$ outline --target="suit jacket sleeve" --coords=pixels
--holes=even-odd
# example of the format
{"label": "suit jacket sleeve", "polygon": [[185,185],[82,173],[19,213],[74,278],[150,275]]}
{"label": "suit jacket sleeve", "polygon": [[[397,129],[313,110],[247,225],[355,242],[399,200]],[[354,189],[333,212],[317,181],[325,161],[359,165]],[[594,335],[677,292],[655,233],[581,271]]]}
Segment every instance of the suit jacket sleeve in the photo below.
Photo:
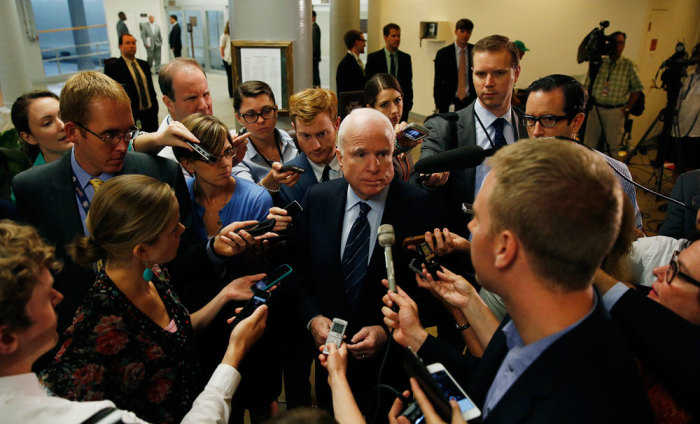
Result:
{"label": "suit jacket sleeve", "polygon": [[[689,234],[695,226],[695,213],[673,203],[669,203],[667,213],[664,221],[658,234],[676,238],[688,238]],[[681,176],[672,189],[671,197],[687,204],[696,194],[700,194],[700,171],[692,171]]]}
{"label": "suit jacket sleeve", "polygon": [[420,158],[428,157],[448,150],[446,142],[451,137],[450,126],[448,121],[439,117],[435,117],[426,121],[425,126],[429,131],[428,137],[425,137],[421,145],[421,149]]}
{"label": "suit jacket sleeve", "polygon": [[700,349],[700,328],[690,323],[663,306],[641,295],[633,290],[628,290],[611,309],[610,314],[619,325],[634,354],[644,365],[649,367],[666,386],[683,407],[692,412],[696,417],[700,412],[700,385],[700,361],[696,360]]}
{"label": "suit jacket sleeve", "polygon": [[449,51],[442,47],[437,53],[434,62],[434,80],[433,95],[436,108],[441,110],[447,108],[452,96],[450,92],[450,83],[449,78],[450,70],[449,66],[455,67],[455,65],[449,63]]}

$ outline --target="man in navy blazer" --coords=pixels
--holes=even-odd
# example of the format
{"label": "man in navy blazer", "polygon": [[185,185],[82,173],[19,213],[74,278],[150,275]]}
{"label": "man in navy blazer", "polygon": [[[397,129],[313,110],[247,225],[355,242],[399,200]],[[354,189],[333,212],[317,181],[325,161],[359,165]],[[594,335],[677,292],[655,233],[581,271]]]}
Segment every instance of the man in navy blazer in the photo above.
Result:
{"label": "man in navy blazer", "polygon": [[[341,123],[338,135],[338,158],[345,177],[309,187],[303,202],[304,211],[295,222],[293,229],[294,275],[287,287],[295,298],[304,324],[309,329],[317,347],[325,344],[332,318],[340,318],[348,321],[347,340],[355,343],[347,346],[351,355],[348,366],[351,386],[360,406],[376,382],[377,374],[387,340],[387,333],[382,321],[381,300],[385,290],[380,282],[386,275],[382,248],[378,245],[377,232],[380,224],[392,224],[395,231],[396,244],[393,250],[397,281],[402,281],[413,294],[411,287],[416,288],[414,274],[407,268],[409,254],[399,247],[404,238],[423,234],[428,230],[444,227],[445,217],[440,204],[434,201],[431,194],[413,185],[393,180],[392,152],[395,135],[390,122],[384,115],[374,109],[356,109]],[[354,288],[345,286],[350,281],[344,277],[341,258],[350,245],[350,232],[363,207],[362,202],[370,207],[367,217],[369,232],[365,246],[367,257],[366,272]],[[327,382],[321,367],[316,367],[317,400],[322,407],[330,407]],[[400,361],[389,360],[384,375],[391,379],[396,373]]]}
{"label": "man in navy blazer", "polygon": [[136,58],[136,39],[130,34],[123,34],[119,40],[119,47],[122,54],[116,61],[105,63],[104,73],[122,85],[131,101],[131,108],[134,120],[141,121],[141,129],[148,132],[158,131],[158,103],[148,62]]}
{"label": "man in navy blazer", "polygon": [[[401,121],[407,121],[409,112],[412,108],[413,102],[412,73],[411,55],[398,50],[401,38],[401,29],[396,23],[390,23],[383,27],[383,34],[385,43],[385,47],[368,55],[365,70],[366,81],[374,75],[380,73],[388,73],[396,77],[402,89],[403,111]],[[394,60],[394,73],[392,73],[392,60]]]}
{"label": "man in navy blazer", "polygon": [[286,164],[298,166],[306,171],[293,186],[281,185],[279,194],[274,198],[277,206],[284,207],[294,200],[301,202],[308,188],[318,183],[342,177],[342,172],[336,156],[336,134],[341,121],[338,116],[337,97],[333,91],[321,88],[309,88],[290,96],[289,106],[291,122],[296,134],[297,143],[302,153]]}
{"label": "man in navy blazer", "polygon": [[[457,111],[465,107],[475,100],[477,95],[473,82],[471,68],[473,66],[472,61],[473,44],[468,43],[470,37],[473,30],[474,24],[468,19],[460,19],[456,24],[455,32],[456,40],[438,51],[434,60],[434,80],[433,95],[436,109],[441,113],[450,112],[450,106],[454,105],[453,111]],[[465,98],[460,99],[457,94],[459,77],[459,62],[457,58],[457,52],[463,49],[465,53],[465,67],[467,87]]]}
{"label": "man in navy blazer", "polygon": [[348,50],[346,54],[337,66],[336,75],[336,91],[340,93],[352,91],[362,91],[366,80],[364,70],[364,66],[359,56],[360,54],[364,53],[365,49],[366,41],[361,31],[352,29],[346,32],[344,36],[344,42]]}
{"label": "man in navy blazer", "polygon": [[[482,411],[483,423],[555,423],[564,422],[629,423],[652,422],[651,412],[636,366],[620,332],[606,312],[602,301],[592,286],[593,275],[617,237],[622,216],[622,192],[612,171],[601,156],[569,141],[553,139],[543,141],[531,139],[521,141],[498,151],[489,162],[492,168],[473,206],[474,217],[468,226],[472,234],[471,257],[477,280],[483,287],[502,296],[508,315],[490,338],[481,359],[467,358],[431,337],[417,324],[405,295],[388,293],[389,298],[399,307],[398,314],[385,306],[383,311],[397,341],[417,352],[426,363],[441,362],[460,382]],[[460,311],[466,321],[476,321],[468,302],[473,301],[446,278],[435,283],[435,290]]]}

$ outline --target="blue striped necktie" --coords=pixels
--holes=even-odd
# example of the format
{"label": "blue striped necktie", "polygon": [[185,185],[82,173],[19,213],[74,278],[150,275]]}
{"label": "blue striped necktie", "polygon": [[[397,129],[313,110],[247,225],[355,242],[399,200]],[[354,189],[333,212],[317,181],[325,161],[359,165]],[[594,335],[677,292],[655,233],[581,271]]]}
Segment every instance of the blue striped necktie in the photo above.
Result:
{"label": "blue striped necktie", "polygon": [[349,233],[341,263],[345,286],[345,291],[348,297],[348,300],[351,305],[357,300],[361,288],[361,284],[367,272],[368,264],[370,229],[367,215],[371,208],[366,202],[359,202],[360,212],[353,224]]}

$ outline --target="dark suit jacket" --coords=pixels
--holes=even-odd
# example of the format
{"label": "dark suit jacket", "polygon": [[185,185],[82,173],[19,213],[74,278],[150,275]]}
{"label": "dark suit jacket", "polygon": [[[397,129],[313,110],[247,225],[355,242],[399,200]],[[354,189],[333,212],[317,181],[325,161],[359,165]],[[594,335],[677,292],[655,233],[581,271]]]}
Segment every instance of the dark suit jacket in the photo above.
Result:
{"label": "dark suit jacket", "polygon": [[[139,110],[140,106],[137,85],[132,77],[127,64],[123,57],[119,57],[116,61],[105,64],[104,73],[111,78],[118,82],[125,90],[131,101],[132,114],[136,120],[139,116]],[[147,89],[150,96],[152,105],[148,112],[156,115],[157,120],[158,102],[151,75],[150,67],[146,61],[139,59],[135,59],[146,77]]]}
{"label": "dark suit jacket", "polygon": [[[454,98],[458,85],[458,71],[455,47],[454,42],[438,50],[434,62],[434,83],[433,94],[436,107],[441,113],[447,112],[450,104]],[[467,50],[469,61],[467,64],[467,78],[469,94],[466,102],[470,102],[477,98],[474,86],[471,69],[473,44],[467,44]]]}
{"label": "dark suit jacket", "polygon": [[[565,422],[598,423],[652,423],[651,411],[634,362],[618,328],[607,314],[600,298],[597,307],[591,315],[576,327],[556,341],[539,356],[512,385],[482,422],[486,424],[493,423],[561,423]],[[508,351],[505,336],[501,329],[511,319],[507,316],[492,338],[481,359],[466,358],[432,337],[428,338],[418,352],[426,363],[441,362],[460,383],[478,407],[483,409],[489,389]]]}
{"label": "dark suit jacket", "polygon": [[338,93],[350,91],[364,91],[365,78],[364,71],[357,62],[352,54],[348,52],[338,64],[336,75],[336,85]]}
{"label": "dark suit jacket", "polygon": [[308,188],[313,185],[318,184],[318,182],[308,159],[304,153],[300,153],[296,158],[285,164],[298,166],[305,169],[305,173],[301,174],[299,179],[295,185],[291,187],[285,185],[281,185],[279,193],[273,197],[276,205],[280,207],[284,207],[295,200],[301,203]]}
{"label": "dark suit jacket", "polygon": [[700,385],[700,362],[697,358],[700,347],[700,327],[687,321],[660,304],[642,296],[636,290],[628,290],[611,309],[610,314],[620,327],[636,358],[661,381],[680,404],[695,417],[700,416]]}
{"label": "dark suit jacket", "polygon": [[[676,238],[688,238],[695,231],[696,213],[687,209],[669,202],[666,216],[664,221],[659,230],[659,234]],[[671,197],[690,206],[694,197],[700,194],[700,170],[694,170],[684,173],[679,177],[674,186],[671,193]]]}
{"label": "dark suit jacket", "polygon": [[[303,202],[304,211],[295,222],[293,238],[295,250],[298,254],[295,261],[293,282],[298,286],[299,306],[305,323],[315,316],[321,314],[331,319],[337,317],[345,319],[350,323],[346,334],[352,334],[367,325],[382,325],[381,299],[386,290],[381,284],[381,278],[387,278],[382,249],[376,241],[365,281],[360,293],[361,304],[349,305],[345,294],[340,255],[343,218],[348,184],[345,179],[341,178],[321,184],[312,185],[308,190]],[[415,292],[415,278],[407,266],[409,260],[404,251],[399,247],[404,238],[422,234],[445,223],[445,216],[439,201],[433,201],[433,195],[411,185],[395,180],[391,182],[381,223],[388,223],[394,226],[396,237],[396,244],[393,250],[397,283],[410,293]]]}
{"label": "dark suit jacket", "polygon": [[169,45],[171,49],[178,50],[182,48],[181,33],[180,25],[177,21],[170,30],[169,37]]}
{"label": "dark suit jacket", "polygon": [[[434,117],[425,121],[425,126],[430,130],[430,134],[425,138],[421,146],[421,158],[426,157],[458,147],[472,146],[476,145],[476,128],[477,122],[474,116],[474,101],[469,106],[456,112],[458,117],[457,126],[457,143],[455,147],[450,140],[451,134],[449,121],[439,117]],[[461,212],[461,202],[472,204],[474,200],[475,168],[474,167],[450,173],[447,183],[439,190],[446,198],[450,219],[451,229],[461,234],[466,234],[467,215]],[[512,108],[511,122],[516,123],[514,136],[516,140],[527,137],[527,131]]]}
{"label": "dark suit jacket", "polygon": [[[58,331],[61,335],[72,321],[75,312],[80,304],[85,293],[94,281],[94,274],[92,270],[81,267],[67,257],[65,249],[66,245],[84,233],[71,178],[71,156],[69,152],[58,160],[39,167],[33,167],[15,176],[12,182],[19,216],[27,223],[38,229],[41,236],[57,249],[57,256],[64,261],[64,270],[55,277],[55,288],[64,294],[64,299],[56,308],[58,315]],[[167,159],[136,152],[127,152],[121,174],[144,174],[165,182],[175,189],[180,208],[181,222],[189,227],[191,209],[188,191],[179,166],[174,162]],[[188,261],[198,262],[207,259],[203,247],[195,260],[194,256],[189,257]],[[187,231],[181,242],[181,246],[186,246],[189,242]]]}
{"label": "dark suit jacket", "polygon": [[[410,55],[399,50],[398,53],[398,81],[403,92],[403,110],[402,121],[405,121],[408,114],[412,108],[413,102],[412,73],[412,64]],[[375,52],[371,53],[367,56],[367,63],[365,67],[365,72],[367,81],[374,75],[378,73],[389,73],[387,66],[384,49],[383,48]]]}

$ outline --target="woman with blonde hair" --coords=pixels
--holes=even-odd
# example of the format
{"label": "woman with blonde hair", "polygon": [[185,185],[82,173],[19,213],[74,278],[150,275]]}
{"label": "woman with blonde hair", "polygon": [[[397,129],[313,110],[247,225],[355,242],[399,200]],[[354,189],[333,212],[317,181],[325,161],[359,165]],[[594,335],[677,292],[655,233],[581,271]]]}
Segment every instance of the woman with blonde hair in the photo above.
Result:
{"label": "woman with blonde hair", "polygon": [[158,266],[174,259],[184,227],[179,221],[179,206],[173,191],[167,184],[143,175],[123,175],[111,179],[100,186],[95,195],[86,222],[89,236],[77,238],[67,249],[77,263],[90,267],[97,265],[97,277],[76,314],[53,364],[42,373],[43,383],[56,395],[74,400],[112,399],[120,409],[127,409],[154,423],[179,422],[204,386],[193,344],[193,337],[209,324],[218,311],[230,300],[251,298],[250,286],[265,274],[239,278],[226,286],[205,307],[190,315],[171,288],[167,270]]}

